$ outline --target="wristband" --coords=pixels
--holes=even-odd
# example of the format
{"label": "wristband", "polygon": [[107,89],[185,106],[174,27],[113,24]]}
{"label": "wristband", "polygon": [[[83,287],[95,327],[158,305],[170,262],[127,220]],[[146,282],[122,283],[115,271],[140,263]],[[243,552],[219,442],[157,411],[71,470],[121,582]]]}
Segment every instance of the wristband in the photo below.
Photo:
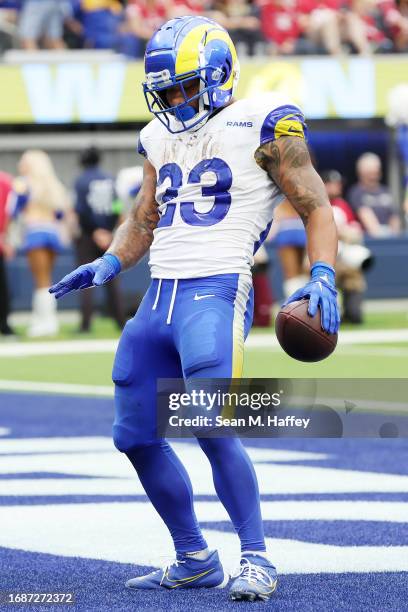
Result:
{"label": "wristband", "polygon": [[111,253],[106,253],[101,257],[106,261],[112,266],[114,270],[115,276],[119,274],[121,272],[122,268],[121,262],[117,256]]}
{"label": "wristband", "polygon": [[335,271],[333,267],[326,263],[321,261],[316,261],[311,268],[311,276],[312,280],[317,280],[323,277],[330,285],[335,286]]}

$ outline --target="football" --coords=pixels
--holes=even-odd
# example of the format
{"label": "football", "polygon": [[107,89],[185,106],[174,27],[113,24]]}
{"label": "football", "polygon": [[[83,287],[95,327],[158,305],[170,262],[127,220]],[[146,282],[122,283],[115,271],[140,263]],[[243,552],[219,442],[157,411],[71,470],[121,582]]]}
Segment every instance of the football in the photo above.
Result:
{"label": "football", "polygon": [[334,350],[337,344],[338,334],[327,334],[321,327],[321,323],[320,319],[321,313],[319,308],[314,318],[308,314],[308,300],[304,299],[289,304],[282,308],[278,314],[275,323],[275,329],[277,338],[282,348],[288,355],[297,360],[307,362],[315,362],[320,361],[328,357]]}

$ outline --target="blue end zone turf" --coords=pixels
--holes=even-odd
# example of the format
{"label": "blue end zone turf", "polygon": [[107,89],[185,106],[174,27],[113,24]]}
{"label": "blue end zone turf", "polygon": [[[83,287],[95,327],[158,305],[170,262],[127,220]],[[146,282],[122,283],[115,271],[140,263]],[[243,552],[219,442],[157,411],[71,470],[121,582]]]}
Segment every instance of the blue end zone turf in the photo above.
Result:
{"label": "blue end zone turf", "polygon": [[[111,494],[107,491],[93,492],[46,494],[41,492],[42,483],[53,482],[64,485],[64,479],[74,484],[97,483],[103,476],[86,472],[86,461],[109,449],[113,411],[113,400],[105,399],[2,393],[0,397],[0,427],[5,435],[0,436],[0,506],[12,516],[14,510],[24,506],[30,512],[39,506],[56,513],[58,507],[82,504],[93,508],[93,504],[145,502],[147,498],[140,492]],[[125,581],[150,569],[146,566],[86,558],[25,551],[23,534],[13,547],[3,546],[0,532],[1,591],[26,592],[75,592],[76,606],[25,606],[25,609],[99,611],[166,610],[183,612],[187,609],[228,611],[239,605],[228,602],[226,591],[188,591],[133,593],[124,588]],[[390,611],[401,612],[406,609],[408,598],[408,573],[399,571],[324,572],[316,573],[283,573],[276,594],[269,604],[250,604],[251,610],[271,609],[284,612],[381,612]],[[343,470],[369,477],[400,478],[408,474],[408,444],[406,440],[324,440],[275,439],[247,441],[247,445],[256,449],[296,451],[319,455],[275,460],[264,457],[258,465],[299,469]],[[391,548],[401,546],[400,555],[408,555],[408,531],[406,522],[387,520],[353,520],[338,516],[332,520],[322,520],[305,517],[295,519],[265,520],[266,537],[283,541],[341,547],[372,547],[379,559]],[[262,495],[263,502],[291,502],[302,507],[302,503],[373,502],[395,503],[408,501],[408,487],[376,487],[357,490],[306,492],[291,491],[274,493],[273,481],[268,492]],[[102,450],[49,449],[29,447],[37,439],[65,438],[74,442],[84,438],[105,440]],[[53,464],[59,455],[74,461],[79,452],[85,463],[84,473],[57,470]],[[231,525],[224,520],[202,521],[203,527],[219,534],[232,534]],[[209,490],[196,495],[197,502],[215,502],[215,494]],[[22,494],[7,493],[8,483],[17,482]],[[70,536],[73,540],[84,537],[79,524]],[[100,532],[100,542],[109,541],[110,533]],[[45,466],[40,469],[34,466],[38,458],[42,458]],[[39,488],[25,495],[25,487],[34,485]],[[0,526],[4,536],[7,530],[7,521]],[[89,551],[89,557],[98,556],[97,549]],[[7,441],[17,441],[13,447],[7,447]],[[34,522],[28,526],[30,530],[37,530]],[[21,524],[22,534],[27,526]],[[118,455],[119,462],[126,460]]]}
{"label": "blue end zone turf", "polygon": [[[178,612],[189,610],[207,611],[214,610],[225,612],[247,604],[234,604],[227,601],[226,590],[202,590],[162,592],[155,591],[133,593],[123,587],[124,582],[131,576],[141,575],[152,568],[126,565],[86,559],[70,558],[5,549],[0,549],[0,561],[2,569],[1,590],[33,592],[74,592],[76,597],[75,610],[109,612],[129,612],[133,610],[162,610]],[[408,597],[407,573],[368,574],[353,574],[287,575],[280,578],[277,592],[269,603],[250,604],[250,611],[270,609],[281,612],[314,612],[318,611],[355,612],[402,612]],[[72,606],[36,606],[35,610],[72,610]]]}

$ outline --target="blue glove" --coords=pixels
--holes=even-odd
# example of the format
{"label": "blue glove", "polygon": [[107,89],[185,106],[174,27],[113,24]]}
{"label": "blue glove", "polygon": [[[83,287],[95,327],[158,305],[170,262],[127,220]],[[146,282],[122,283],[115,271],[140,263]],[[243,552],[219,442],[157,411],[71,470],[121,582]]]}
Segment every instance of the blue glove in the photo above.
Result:
{"label": "blue glove", "polygon": [[284,306],[291,303],[308,297],[309,301],[308,312],[310,316],[314,317],[319,306],[321,311],[321,325],[323,330],[334,335],[338,331],[340,322],[340,316],[337,301],[337,291],[335,287],[335,270],[329,265],[322,262],[316,262],[311,269],[311,280],[302,288],[298,290],[291,296],[285,302]]}
{"label": "blue glove", "polygon": [[108,253],[92,262],[81,266],[66,276],[60,281],[49,288],[49,292],[54,295],[57,299],[74,290],[84,289],[93,286],[99,286],[105,284],[120,273],[121,269],[121,264],[119,259],[113,254]]}

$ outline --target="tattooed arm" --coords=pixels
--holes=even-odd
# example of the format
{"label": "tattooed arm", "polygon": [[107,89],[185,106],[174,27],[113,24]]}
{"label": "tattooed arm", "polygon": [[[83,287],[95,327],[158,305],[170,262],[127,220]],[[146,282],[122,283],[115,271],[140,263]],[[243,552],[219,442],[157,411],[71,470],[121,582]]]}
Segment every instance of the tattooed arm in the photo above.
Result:
{"label": "tattooed arm", "polygon": [[296,136],[283,136],[277,140],[267,142],[259,147],[255,153],[255,159],[258,165],[267,172],[269,176],[278,186],[301,217],[307,233],[308,254],[311,265],[317,261],[322,261],[334,266],[337,252],[337,232],[330,203],[323,183],[312,165],[308,149],[304,139]]}
{"label": "tattooed arm", "polygon": [[125,222],[120,226],[116,232],[112,243],[107,252],[117,257],[120,261],[122,270],[129,268],[136,264],[148,250],[153,240],[153,231],[156,227],[159,219],[158,208],[155,198],[156,180],[156,173],[154,168],[150,162],[146,160],[144,163],[144,170],[143,183],[134,206]]}

